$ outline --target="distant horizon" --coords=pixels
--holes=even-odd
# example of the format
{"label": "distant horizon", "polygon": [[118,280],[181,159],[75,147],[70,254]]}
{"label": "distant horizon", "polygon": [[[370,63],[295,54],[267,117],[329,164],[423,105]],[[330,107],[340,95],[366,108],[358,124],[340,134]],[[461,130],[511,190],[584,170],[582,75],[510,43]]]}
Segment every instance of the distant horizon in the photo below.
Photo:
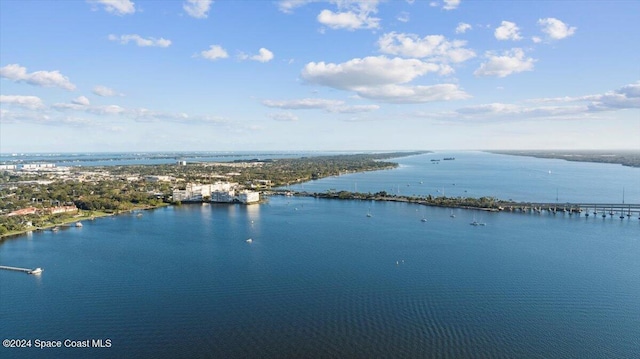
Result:
{"label": "distant horizon", "polygon": [[120,0],[47,1],[0,1],[0,152],[99,152],[105,149],[119,151],[216,151],[289,149],[355,151],[371,148],[504,149],[640,149],[640,48],[636,43],[640,33],[640,1],[539,1],[397,0],[154,1]]}
{"label": "distant horizon", "polygon": [[154,150],[145,151],[143,150],[119,151],[53,151],[49,152],[43,151],[21,152],[22,151],[8,152],[0,152],[0,156],[4,157],[8,157],[24,155],[35,155],[39,154],[52,155],[58,154],[63,155],[103,154],[175,154],[184,153],[188,154],[203,153],[236,153],[257,154],[267,152],[280,152],[285,153],[308,152],[340,152],[344,153],[357,152],[412,152],[416,151],[433,152],[494,152],[504,151],[513,152],[520,151],[525,152],[529,151],[546,152],[551,152],[555,151],[562,152],[572,151],[583,152],[601,152],[605,151],[616,152],[635,152],[640,153],[640,149],[611,148],[599,149],[586,149],[582,148],[566,149],[551,149],[531,148],[529,149],[371,149],[349,150],[334,150],[322,149],[314,150],[300,149],[288,150],[284,149],[246,150]]}

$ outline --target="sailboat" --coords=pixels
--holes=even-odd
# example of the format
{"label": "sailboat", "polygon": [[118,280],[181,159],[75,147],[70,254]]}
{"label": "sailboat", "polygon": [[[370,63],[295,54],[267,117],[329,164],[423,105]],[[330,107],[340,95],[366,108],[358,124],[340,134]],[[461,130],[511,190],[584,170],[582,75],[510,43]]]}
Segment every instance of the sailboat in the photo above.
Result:
{"label": "sailboat", "polygon": [[366,215],[366,217],[372,217],[372,213],[371,215],[370,209],[369,209]]}
{"label": "sailboat", "polygon": [[478,222],[475,217],[475,214],[473,220],[470,224],[470,225],[477,226],[484,226],[487,224],[483,222]]}
{"label": "sailboat", "polygon": [[453,210],[451,210],[450,218],[451,216],[451,218],[455,218],[455,213],[454,215]]}

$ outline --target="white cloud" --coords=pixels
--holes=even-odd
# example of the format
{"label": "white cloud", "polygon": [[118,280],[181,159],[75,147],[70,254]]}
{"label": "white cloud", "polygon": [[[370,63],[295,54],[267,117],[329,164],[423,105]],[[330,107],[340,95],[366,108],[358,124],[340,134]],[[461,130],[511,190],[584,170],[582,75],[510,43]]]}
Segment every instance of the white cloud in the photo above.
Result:
{"label": "white cloud", "polygon": [[457,113],[462,114],[512,114],[521,111],[519,106],[510,104],[496,103],[492,103],[486,104],[464,107],[456,110]]}
{"label": "white cloud", "polygon": [[447,101],[465,99],[472,97],[454,84],[442,84],[427,86],[404,86],[391,84],[389,85],[370,87],[362,87],[355,89],[359,96],[384,102],[395,103],[422,103],[440,101]]}
{"label": "white cloud", "polygon": [[372,29],[379,28],[379,18],[370,17],[368,13],[362,12],[357,13],[352,11],[340,12],[335,12],[326,9],[321,11],[317,18],[318,22],[332,29],[346,29],[350,30],[363,29]]}
{"label": "white cloud", "polygon": [[[377,5],[382,0],[280,0],[278,3],[279,10],[285,13],[292,13],[295,8],[301,7],[311,3],[323,2],[332,4],[337,7],[336,11],[325,9],[320,12],[317,17],[317,21],[326,26],[332,29],[346,29],[352,31],[358,29],[374,29],[379,28],[380,19],[370,15],[377,13]],[[324,34],[324,28],[319,31]]]}
{"label": "white cloud", "polygon": [[192,17],[200,19],[207,18],[211,5],[213,1],[211,0],[186,0],[183,5],[183,9]]}
{"label": "white cloud", "polygon": [[59,87],[71,91],[75,90],[76,86],[69,81],[68,77],[64,76],[58,71],[38,71],[30,73],[27,73],[27,69],[17,64],[11,64],[1,68],[0,69],[0,76],[16,82],[25,82],[32,85],[46,87]]}
{"label": "white cloud", "polygon": [[103,5],[105,10],[110,13],[118,15],[124,15],[131,14],[135,13],[135,6],[133,2],[129,0],[88,0],[86,1],[92,4],[99,4]]}
{"label": "white cloud", "polygon": [[443,9],[448,10],[453,10],[457,8],[460,4],[461,0],[444,0],[442,1],[444,2]]}
{"label": "white cloud", "polygon": [[135,34],[130,34],[118,36],[112,34],[108,36],[108,40],[119,42],[122,44],[126,44],[132,41],[136,43],[137,46],[144,47],[161,47],[165,48],[170,46],[172,42],[169,40],[162,38],[157,39],[153,37],[144,38],[139,35]]}
{"label": "white cloud", "polygon": [[[156,111],[143,108],[127,108],[117,105],[107,105],[93,106],[86,97],[82,96],[75,98],[69,103],[57,103],[48,107],[42,104],[39,98],[32,96],[0,96],[0,102],[38,111],[26,111],[13,112],[0,107],[1,123],[32,123],[56,125],[71,125],[76,126],[80,124],[104,123],[95,119],[95,116],[105,117],[110,120],[117,119],[128,119],[140,122],[172,122],[188,124],[211,124],[216,125],[228,123],[226,119],[218,116],[208,115],[191,115],[179,112],[172,112]],[[69,111],[83,113],[89,118],[79,117],[74,114],[61,116],[60,114]]]}
{"label": "white cloud", "polygon": [[273,53],[269,50],[265,48],[260,48],[259,50],[259,54],[255,55],[251,57],[252,60],[257,61],[264,63],[269,61],[273,59],[274,57]]}
{"label": "white cloud", "polygon": [[496,28],[494,34],[496,39],[501,40],[510,40],[517,41],[522,39],[522,37],[519,33],[519,28],[515,23],[507,21],[502,21],[500,27]]}
{"label": "white cloud", "polygon": [[105,97],[122,96],[123,95],[110,88],[104,86],[98,85],[93,88],[92,92],[96,95],[103,97]]}
{"label": "white cloud", "polygon": [[282,0],[278,2],[278,6],[279,10],[285,13],[292,13],[295,8],[303,6],[310,3],[318,2],[321,0]]}
{"label": "white cloud", "polygon": [[306,65],[301,74],[302,78],[309,82],[340,89],[350,90],[358,87],[383,85],[408,82],[419,76],[432,72],[440,71],[440,66],[436,64],[423,62],[417,59],[406,59],[396,58],[390,59],[384,56],[356,58],[340,64],[320,62],[311,62]]}
{"label": "white cloud", "polygon": [[632,109],[630,108],[640,109],[640,80],[638,82],[624,86],[617,90],[600,95],[595,95],[587,96],[586,99],[590,101],[589,106],[590,110],[595,111],[600,111],[624,109]]}
{"label": "white cloud", "polygon": [[325,112],[338,113],[348,113],[371,112],[379,109],[379,105],[346,105],[344,101],[340,100],[336,100],[316,98],[303,98],[305,99],[275,101],[276,100],[266,100],[262,102],[264,106],[275,108],[300,110],[313,109],[319,109],[327,111]]}
{"label": "white cloud", "polygon": [[346,113],[351,114],[356,113],[371,112],[380,109],[380,105],[345,105],[343,106],[338,106],[327,109],[328,112],[337,113]]}
{"label": "white cloud", "polygon": [[506,51],[501,55],[496,55],[495,53],[489,52],[485,55],[488,61],[482,64],[473,74],[477,76],[491,76],[504,77],[516,73],[533,70],[534,64],[536,60],[532,58],[526,58],[523,50],[519,48],[515,48],[508,51]]}
{"label": "white cloud", "polygon": [[209,50],[205,50],[200,53],[203,58],[214,61],[215,60],[224,58],[228,58],[228,54],[227,51],[220,46],[218,45],[210,45],[210,46]]}
{"label": "white cloud", "polygon": [[617,93],[625,95],[626,97],[635,98],[640,98],[640,81],[638,81],[638,82],[621,87],[620,89],[616,91]]}
{"label": "white cloud", "polygon": [[296,115],[290,112],[279,112],[281,113],[276,113],[268,114],[268,118],[269,117],[274,120],[279,121],[287,121],[289,122],[298,121],[299,119]]}
{"label": "white cloud", "polygon": [[40,98],[36,96],[9,95],[0,95],[0,103],[5,104],[17,106],[33,110],[36,109],[43,108],[44,104]]}
{"label": "white cloud", "polygon": [[442,35],[429,35],[421,38],[417,35],[392,32],[381,36],[378,41],[378,45],[381,52],[389,54],[408,57],[427,58],[431,58],[439,61],[459,63],[467,60],[476,56],[475,52],[469,49],[464,48],[467,42],[459,40],[449,41]]}
{"label": "white cloud", "polygon": [[50,116],[46,114],[39,112],[17,112],[9,111],[4,109],[0,109],[0,123],[6,124],[19,123],[29,123],[48,124],[52,122]]}
{"label": "white cloud", "polygon": [[372,16],[377,13],[377,6],[380,0],[329,0],[328,2],[335,4],[337,8],[336,12],[326,9],[322,10],[317,17],[317,21],[326,26],[332,29],[346,29],[352,31],[358,29],[375,29],[379,28],[380,19]]}
{"label": "white cloud", "polygon": [[403,10],[396,18],[397,20],[404,23],[409,22],[410,18],[410,14],[408,12],[404,11]]}
{"label": "white cloud", "polygon": [[90,102],[88,98],[84,96],[80,96],[70,101],[74,104],[85,106],[89,106],[90,104]]}
{"label": "white cloud", "polygon": [[251,60],[265,63],[271,61],[274,57],[273,53],[269,50],[265,48],[260,48],[258,54],[254,55],[249,55],[243,52],[238,53],[237,58],[240,60]]}
{"label": "white cloud", "polygon": [[357,58],[341,64],[326,63],[322,62],[318,63],[312,62],[307,64],[301,73],[301,77],[308,82],[343,90],[354,91],[359,97],[394,103],[416,103],[467,98],[469,95],[455,85],[449,84],[444,84],[429,86],[415,86],[401,85],[409,82],[418,77],[431,72],[438,72],[450,67],[420,61],[416,59],[406,59],[396,58],[390,59],[384,56],[377,57]]}
{"label": "white cloud", "polygon": [[537,43],[541,43],[542,41],[542,39],[541,38],[537,36],[533,36],[531,39],[533,42],[537,44]]}
{"label": "white cloud", "polygon": [[542,27],[542,31],[550,38],[554,40],[559,40],[573,35],[576,31],[576,27],[570,27],[566,24],[559,20],[555,18],[547,18],[538,20],[538,25]]}
{"label": "white cloud", "polygon": [[59,111],[64,111],[68,110],[81,111],[87,109],[87,106],[82,105],[73,103],[56,103],[51,106],[51,108],[52,108]]}
{"label": "white cloud", "polygon": [[559,120],[570,120],[590,118],[595,120],[594,114],[623,110],[640,110],[640,80],[638,82],[626,85],[616,90],[600,94],[572,97],[568,96],[553,98],[542,98],[525,100],[524,103],[531,103],[535,105],[529,105],[498,103],[491,103],[464,107],[451,111],[435,113],[417,113],[413,116],[438,119],[484,121],[518,121],[534,119]]}
{"label": "white cloud", "polygon": [[472,27],[471,25],[466,23],[460,22],[456,28],[455,31],[457,34],[464,33],[468,30],[472,29]]}
{"label": "white cloud", "polygon": [[103,106],[99,106],[89,107],[86,110],[91,113],[99,115],[115,115],[124,114],[126,113],[126,109],[120,106],[116,105],[107,105]]}
{"label": "white cloud", "polygon": [[58,103],[51,105],[52,108],[60,111],[69,110],[83,111],[88,109],[90,105],[90,102],[88,98],[84,96],[80,96],[70,101],[72,103]]}
{"label": "white cloud", "polygon": [[338,100],[325,99],[317,98],[304,98],[306,99],[290,100],[282,100],[278,101],[272,100],[265,100],[261,103],[268,107],[288,109],[324,109],[336,106],[344,105],[344,101]]}

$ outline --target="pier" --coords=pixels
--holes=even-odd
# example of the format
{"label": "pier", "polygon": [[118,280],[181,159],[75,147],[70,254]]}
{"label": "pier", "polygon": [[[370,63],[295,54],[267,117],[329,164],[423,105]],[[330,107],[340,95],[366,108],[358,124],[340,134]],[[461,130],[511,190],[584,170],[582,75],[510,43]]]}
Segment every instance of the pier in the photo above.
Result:
{"label": "pier", "polygon": [[7,266],[0,266],[0,269],[5,270],[17,271],[22,272],[29,274],[38,275],[42,273],[44,269],[38,268],[32,269],[15,267]]}

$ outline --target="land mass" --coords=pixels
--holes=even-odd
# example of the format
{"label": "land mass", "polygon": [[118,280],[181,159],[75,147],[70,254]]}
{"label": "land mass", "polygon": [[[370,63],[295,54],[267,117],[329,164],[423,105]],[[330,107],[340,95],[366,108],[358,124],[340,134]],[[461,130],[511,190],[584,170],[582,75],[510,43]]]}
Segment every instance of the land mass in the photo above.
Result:
{"label": "land mass", "polygon": [[616,164],[620,164],[624,166],[635,167],[640,167],[640,150],[613,150],[609,151],[603,150],[493,150],[485,152],[499,154],[512,155],[554,159],[563,159],[569,161],[590,162]]}
{"label": "land mass", "polygon": [[171,204],[181,204],[172,198],[173,189],[184,188],[187,183],[204,184],[220,181],[237,183],[239,187],[259,191],[321,178],[349,173],[397,168],[398,163],[385,161],[394,158],[422,154],[428,151],[415,151],[305,157],[290,159],[274,159],[225,162],[209,162],[163,165],[137,165],[57,168],[53,166],[35,170],[10,169],[0,172],[0,238],[32,231],[63,226],[76,221],[144,209],[150,209]]}

